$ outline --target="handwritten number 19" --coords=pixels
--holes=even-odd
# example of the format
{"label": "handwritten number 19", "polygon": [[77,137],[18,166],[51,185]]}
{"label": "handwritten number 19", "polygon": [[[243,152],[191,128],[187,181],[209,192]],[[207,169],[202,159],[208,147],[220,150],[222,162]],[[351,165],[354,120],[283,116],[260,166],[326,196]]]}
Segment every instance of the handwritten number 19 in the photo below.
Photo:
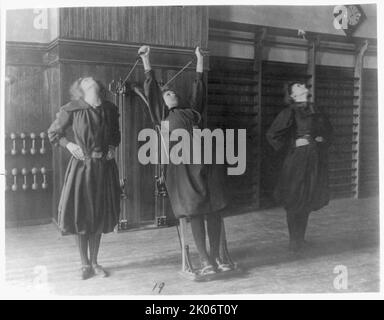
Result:
{"label": "handwritten number 19", "polygon": [[153,291],[155,291],[156,288],[158,288],[158,293],[159,295],[165,286],[165,283],[163,282],[159,283],[155,283],[155,285],[152,290]]}

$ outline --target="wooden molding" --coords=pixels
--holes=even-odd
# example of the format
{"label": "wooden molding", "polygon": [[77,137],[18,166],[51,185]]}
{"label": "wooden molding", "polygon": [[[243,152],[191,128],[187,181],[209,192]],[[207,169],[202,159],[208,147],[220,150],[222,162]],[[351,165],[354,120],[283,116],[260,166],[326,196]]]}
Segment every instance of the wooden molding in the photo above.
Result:
{"label": "wooden molding", "polygon": [[5,58],[6,65],[13,65],[36,66],[44,66],[43,57],[47,49],[47,44],[34,43],[14,42],[7,42],[6,45],[6,60]]}
{"label": "wooden molding", "polygon": [[[221,30],[230,30],[242,32],[256,33],[261,32],[263,28],[267,28],[267,34],[274,36],[281,36],[289,38],[298,38],[298,30],[294,29],[275,27],[267,26],[245,23],[225,21],[210,19],[209,22],[209,31],[216,29]],[[325,41],[330,41],[342,43],[351,43],[363,41],[368,40],[370,44],[375,45],[377,44],[377,40],[374,38],[368,38],[354,37],[348,38],[344,36],[324,33],[310,32],[306,32],[306,38],[314,38],[318,37]]]}
{"label": "wooden molding", "polygon": [[[7,42],[6,46],[7,50],[7,57],[6,64],[11,65],[15,64],[30,65],[28,64],[51,66],[58,63],[66,64],[69,63],[81,63],[88,64],[129,66],[134,64],[137,58],[137,54],[140,44],[126,44],[114,42],[78,40],[72,39],[56,39],[48,44],[21,43],[19,42]],[[158,46],[151,46],[152,58],[152,65],[157,68],[174,69],[179,69],[194,58],[194,48],[189,48]],[[208,57],[205,62],[205,69],[208,69]],[[194,68],[193,64],[190,69]]]}
{"label": "wooden molding", "polygon": [[355,54],[356,44],[368,40],[369,46],[366,55],[377,55],[377,40],[372,38],[363,38],[357,37],[347,38],[343,36],[320,33],[310,32],[306,32],[306,39],[299,38],[297,34],[298,30],[263,26],[243,23],[231,22],[215,20],[209,20],[209,40],[233,42],[240,42],[252,44],[254,41],[255,34],[260,34],[264,28],[268,35],[264,42],[264,46],[290,48],[301,48],[306,51],[310,45],[310,39],[318,39],[318,51]]}

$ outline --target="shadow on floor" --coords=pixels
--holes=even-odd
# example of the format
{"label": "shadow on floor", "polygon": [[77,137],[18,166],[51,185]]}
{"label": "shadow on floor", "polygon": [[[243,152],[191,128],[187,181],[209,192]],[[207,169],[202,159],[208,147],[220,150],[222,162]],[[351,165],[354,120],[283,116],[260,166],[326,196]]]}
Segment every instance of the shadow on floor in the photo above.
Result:
{"label": "shadow on floor", "polygon": [[299,253],[293,253],[288,250],[288,242],[281,242],[258,248],[249,245],[244,247],[231,250],[232,256],[235,261],[239,262],[244,270],[248,270],[264,266],[293,262],[299,260],[304,260],[318,258],[323,256],[327,256],[354,251],[358,251],[370,248],[378,248],[379,240],[374,238],[361,240],[351,240],[345,233],[344,238],[342,235],[337,238],[322,240],[310,240],[304,249]]}
{"label": "shadow on floor", "polygon": [[[249,270],[260,267],[271,265],[277,265],[302,260],[311,259],[353,251],[357,251],[369,248],[377,248],[380,240],[372,235],[370,237],[351,239],[351,233],[343,233],[334,238],[322,240],[322,239],[310,239],[305,249],[300,254],[291,253],[288,249],[288,241],[281,241],[269,243],[260,247],[257,242],[248,245],[230,249],[231,255],[234,261],[237,262],[243,273],[234,276],[238,277],[246,277]],[[112,273],[130,268],[148,269],[163,266],[173,266],[179,271],[181,264],[181,255],[178,251],[173,254],[169,254],[163,257],[141,260],[126,264],[108,267]],[[198,257],[196,253],[192,253],[191,257],[194,266],[198,266]]]}

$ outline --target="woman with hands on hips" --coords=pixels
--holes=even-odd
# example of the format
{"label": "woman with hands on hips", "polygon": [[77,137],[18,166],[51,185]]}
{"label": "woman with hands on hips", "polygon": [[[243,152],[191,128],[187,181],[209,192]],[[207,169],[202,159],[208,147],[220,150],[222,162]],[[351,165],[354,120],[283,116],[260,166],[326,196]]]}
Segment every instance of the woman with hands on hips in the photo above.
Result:
{"label": "woman with hands on hips", "polygon": [[[102,233],[107,233],[113,231],[118,222],[120,211],[120,199],[121,191],[117,166],[115,159],[115,148],[120,144],[119,116],[117,107],[104,99],[105,90],[100,82],[91,77],[76,79],[70,90],[72,101],[61,107],[55,120],[48,130],[48,136],[51,143],[56,146],[60,146],[67,149],[72,155],[69,161],[65,176],[58,208],[58,225],[62,232],[76,235],[82,266],[80,272],[80,278],[84,280],[94,275],[102,277],[107,276],[107,272],[99,265],[97,260]],[[74,134],[74,141],[67,141],[66,132],[71,127]]]}

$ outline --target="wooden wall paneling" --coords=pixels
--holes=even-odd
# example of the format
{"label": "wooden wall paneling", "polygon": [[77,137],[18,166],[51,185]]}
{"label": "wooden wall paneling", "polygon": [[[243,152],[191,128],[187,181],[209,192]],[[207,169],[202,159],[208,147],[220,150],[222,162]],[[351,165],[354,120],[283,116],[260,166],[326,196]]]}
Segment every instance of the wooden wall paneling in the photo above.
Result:
{"label": "wooden wall paneling", "polygon": [[[88,40],[114,41],[122,43],[145,43],[155,45],[161,45],[175,47],[187,47],[192,48],[199,44],[202,48],[207,48],[208,7],[200,6],[169,6],[165,7],[158,6],[154,7],[90,7],[68,8],[60,8],[59,11],[60,38]],[[177,21],[181,22],[180,28],[175,26]]]}
{"label": "wooden wall paneling", "polygon": [[[69,159],[69,156],[66,151],[61,148],[50,147],[52,148],[52,190],[51,213],[54,222],[57,223],[58,208],[59,199],[61,191],[62,184],[64,179],[64,172],[65,165]],[[50,108],[50,123],[56,118],[56,114],[59,110],[60,106],[63,104],[61,88],[60,68],[60,64],[56,63],[48,68],[46,68],[45,72],[48,84],[48,92],[47,92],[49,108]],[[48,123],[47,129],[49,125]]]}
{"label": "wooden wall paneling", "polygon": [[253,163],[253,175],[257,180],[257,182],[253,188],[255,192],[254,196],[255,206],[258,207],[260,206],[260,197],[261,173],[260,175],[261,167],[262,141],[261,137],[263,133],[262,130],[262,109],[261,105],[262,79],[262,71],[263,49],[264,41],[266,37],[267,33],[267,29],[263,28],[260,34],[256,33],[255,35],[254,56],[254,60],[253,67],[255,84],[254,86],[257,93],[254,97],[254,104],[253,114],[256,118],[257,122],[257,135],[251,135],[251,140],[256,141],[257,147],[257,153],[255,159],[255,163]]}
{"label": "wooden wall paneling", "polygon": [[360,134],[360,155],[359,178],[359,182],[360,186],[359,191],[359,196],[364,197],[373,196],[379,194],[379,164],[378,141],[378,97],[377,70],[373,69],[364,69],[362,76],[363,81],[362,86],[362,98],[361,119],[360,123],[361,127]]}
{"label": "wooden wall paneling", "polygon": [[247,165],[246,172],[240,176],[227,176],[227,181],[228,191],[233,199],[234,203],[258,205],[258,192],[257,187],[259,178],[255,169],[260,155],[257,150],[258,146],[257,140],[258,132],[258,83],[254,69],[255,60],[236,59],[223,57],[210,57],[210,71],[208,75],[208,126],[212,129],[218,128],[227,129],[247,129]]}
{"label": "wooden wall paneling", "polygon": [[331,194],[331,198],[349,197],[353,196],[356,185],[355,179],[356,175],[356,139],[357,135],[355,131],[354,116],[354,77],[352,68],[321,66],[316,66],[316,72],[317,76],[316,81],[316,106],[323,112],[328,115],[334,129],[334,136],[329,152],[330,184]]}
{"label": "wooden wall paneling", "polygon": [[307,75],[309,76],[306,84],[310,94],[309,97],[309,102],[313,104],[315,101],[315,89],[316,71],[316,67],[317,49],[319,42],[320,42],[318,37],[317,39],[313,39],[309,41],[307,53]]}
{"label": "wooden wall paneling", "polygon": [[[42,53],[37,47],[27,60],[32,48],[12,46],[7,52],[6,67],[5,73],[10,80],[5,89],[5,167],[7,174],[7,191],[5,195],[6,221],[6,226],[17,226],[44,223],[51,221],[51,208],[49,199],[52,195],[52,181],[51,150],[49,144],[45,138],[46,154],[40,154],[41,142],[40,133],[45,132],[50,119],[49,108],[45,93],[47,86],[47,80],[44,76],[44,68],[41,62]],[[48,189],[42,189],[43,176],[40,171],[43,166],[46,170]],[[33,176],[31,172],[32,168],[37,168],[36,179],[37,189],[32,191]],[[12,185],[14,181],[12,174],[12,169],[17,169],[16,181],[18,189],[12,192]],[[12,155],[13,142],[10,136],[11,132],[16,134],[16,148],[17,154]],[[26,180],[28,189],[23,190],[24,177],[22,173],[22,167],[27,170]],[[35,145],[35,154],[31,153],[32,144],[31,133],[36,134]],[[26,135],[25,142],[26,153],[22,155],[23,141],[20,136],[21,132]]]}

